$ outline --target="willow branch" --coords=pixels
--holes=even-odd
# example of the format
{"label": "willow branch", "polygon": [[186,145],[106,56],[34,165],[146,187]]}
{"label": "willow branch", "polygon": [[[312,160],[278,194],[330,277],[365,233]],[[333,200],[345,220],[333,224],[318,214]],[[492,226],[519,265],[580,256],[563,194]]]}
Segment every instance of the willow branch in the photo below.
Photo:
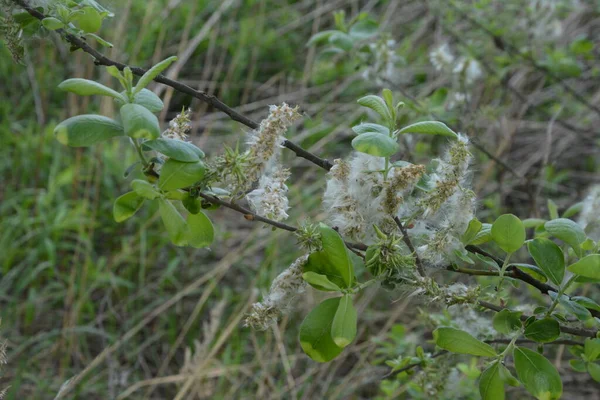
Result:
{"label": "willow branch", "polygon": [[[170,87],[181,93],[187,94],[193,97],[205,102],[229,116],[233,120],[239,122],[252,129],[256,129],[260,126],[257,122],[245,116],[232,108],[228,106],[215,96],[195,89],[178,81],[169,78],[161,74],[154,78],[154,81],[158,82]],[[94,63],[99,66],[114,66],[120,70],[129,67],[134,75],[142,76],[147,70],[143,68],[131,66],[111,59],[92,47],[84,39],[60,29],[55,31],[65,38],[65,40],[75,47],[80,49],[91,56],[95,59]],[[327,160],[320,157],[302,148],[296,144],[286,139],[283,144],[283,146],[294,152],[297,156],[305,159],[326,170],[330,170],[333,164]],[[42,21],[46,16],[31,6],[24,0],[12,0],[34,17]]]}
{"label": "willow branch", "polygon": [[[560,324],[560,331],[563,333],[571,334],[571,335],[583,337],[595,338],[599,331],[589,329],[568,327]],[[502,311],[505,307],[500,306],[484,301],[479,300],[477,304],[482,307],[493,311],[498,312]],[[525,315],[521,315],[520,319],[523,321],[527,320],[530,316]]]}

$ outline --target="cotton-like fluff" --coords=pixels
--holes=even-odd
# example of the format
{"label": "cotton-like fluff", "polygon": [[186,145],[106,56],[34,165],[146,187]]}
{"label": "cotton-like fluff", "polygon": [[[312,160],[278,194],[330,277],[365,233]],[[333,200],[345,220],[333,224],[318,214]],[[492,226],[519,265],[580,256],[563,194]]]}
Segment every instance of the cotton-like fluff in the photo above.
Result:
{"label": "cotton-like fluff", "polygon": [[361,153],[355,152],[349,162],[336,160],[334,166],[330,172],[324,197],[324,205],[328,215],[329,221],[333,226],[337,227],[342,235],[371,244],[375,241],[376,237],[373,225],[377,225],[383,232],[388,233],[399,229],[393,219],[404,200],[409,197],[415,185],[425,171],[425,166],[408,164],[408,166],[391,168],[385,181],[382,173],[385,168],[385,159]]}
{"label": "cotton-like fluff", "polygon": [[329,221],[333,227],[337,227],[342,235],[348,237],[355,238],[361,234],[365,227],[365,221],[359,210],[360,206],[355,198],[349,192],[349,185],[350,167],[349,163],[340,159],[336,159],[329,173],[329,177],[323,199],[323,203],[328,215]]}
{"label": "cotton-like fluff", "polygon": [[578,222],[586,231],[589,237],[596,241],[600,240],[600,185],[596,185],[591,188],[583,202],[582,208]]}
{"label": "cotton-like fluff", "polygon": [[453,70],[453,73],[461,77],[464,77],[464,81],[466,85],[470,86],[482,76],[482,71],[479,63],[475,60],[461,57],[457,62]]}
{"label": "cotton-like fluff", "polygon": [[289,209],[289,204],[287,196],[288,187],[286,186],[285,182],[290,175],[289,169],[281,168],[270,174],[265,174],[260,179],[258,188],[249,193],[246,197],[251,207],[258,215],[277,221],[281,221],[288,218],[287,210]]}
{"label": "cotton-like fluff", "polygon": [[246,178],[241,187],[237,188],[241,193],[251,188],[254,183],[260,179],[264,172],[277,158],[281,147],[285,139],[284,135],[294,122],[301,117],[297,108],[292,108],[285,103],[280,106],[270,106],[270,112],[268,117],[261,122],[259,128],[249,134],[248,141],[248,164],[245,172]]}
{"label": "cotton-like fluff", "polygon": [[191,129],[191,109],[188,108],[187,110],[185,109],[169,122],[169,128],[160,135],[164,138],[177,140],[182,141],[187,141],[187,135]]}
{"label": "cotton-like fluff", "polygon": [[417,252],[426,265],[433,267],[445,266],[456,257],[455,251],[466,252],[460,238],[467,228],[469,223],[474,217],[476,203],[474,194],[468,187],[468,168],[471,157],[468,148],[468,139],[460,134],[458,140],[451,145],[443,159],[439,161],[438,167],[433,177],[435,188],[416,202],[423,212],[423,219],[409,232],[417,237],[417,242],[423,243],[416,248]]}
{"label": "cotton-like fluff", "polygon": [[269,294],[263,298],[262,302],[254,303],[250,312],[245,320],[245,325],[258,330],[265,330],[276,323],[279,317],[288,311],[295,296],[304,292],[307,284],[302,278],[303,268],[308,259],[308,255],[304,255],[293,262],[288,268],[275,278],[271,285]]}
{"label": "cotton-like fluff", "polygon": [[375,43],[369,44],[369,48],[372,55],[373,55],[369,61],[369,66],[364,71],[362,75],[364,79],[373,80],[378,84],[383,84],[387,81],[391,80],[396,76],[398,71],[396,65],[400,59],[395,50],[397,45],[396,40],[381,40]]}
{"label": "cotton-like fluff", "polygon": [[430,60],[432,64],[437,71],[441,71],[450,67],[454,63],[455,59],[454,55],[451,53],[449,45],[445,43],[432,51],[431,51],[429,55]]}

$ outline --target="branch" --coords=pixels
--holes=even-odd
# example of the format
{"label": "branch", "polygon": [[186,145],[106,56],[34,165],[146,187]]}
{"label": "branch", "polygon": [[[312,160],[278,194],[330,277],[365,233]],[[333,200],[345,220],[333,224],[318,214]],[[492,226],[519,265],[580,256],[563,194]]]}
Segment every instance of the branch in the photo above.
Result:
{"label": "branch", "polygon": [[414,256],[416,263],[417,269],[419,273],[422,277],[426,277],[426,275],[422,262],[419,257],[408,235],[407,231],[397,216],[395,215],[394,220],[398,226],[403,236],[403,240],[411,252]]}
{"label": "branch", "polygon": [[[211,203],[220,205],[243,214],[246,219],[250,221],[258,221],[263,222],[277,228],[292,232],[296,232],[298,228],[287,224],[275,221],[265,217],[263,217],[235,203],[222,200],[217,197],[203,193],[199,193],[199,196]],[[368,247],[367,245],[360,243],[354,243],[345,241],[346,246],[351,250],[355,249],[365,251]]]}
{"label": "branch", "polygon": [[[155,81],[171,87],[177,91],[201,100],[207,103],[226,114],[233,120],[239,122],[252,129],[257,129],[259,124],[228,106],[215,96],[202,91],[196,90],[191,87],[180,82],[169,78],[161,74],[154,78]],[[111,59],[90,46],[85,40],[61,29],[55,31],[63,36],[69,43],[94,57],[96,65],[103,66],[116,66],[120,71],[128,67],[131,69],[132,73],[138,76],[142,76],[147,70],[142,68],[130,66]],[[333,165],[329,160],[323,159],[288,140],[284,140],[283,146],[291,150],[299,157],[304,158],[322,168],[329,171]],[[24,9],[31,15],[39,20],[43,20],[46,16],[31,6],[24,0],[14,0],[12,1]]]}
{"label": "branch", "polygon": [[[534,278],[530,275],[524,272],[514,265],[509,265],[509,266],[504,276],[522,281],[539,290],[543,295],[549,295],[549,292],[554,292],[558,294],[559,290],[551,285],[542,282]],[[454,269],[451,267],[446,268],[451,271],[472,275],[487,276],[499,276],[499,271],[488,271],[476,270],[465,268]],[[465,248],[473,253],[477,253],[492,259],[500,267],[504,264],[504,260],[501,259],[476,246],[469,245]],[[593,317],[600,317],[600,312],[593,309],[587,308]]]}
{"label": "branch", "polygon": [[[596,338],[598,332],[597,330],[593,330],[581,328],[573,328],[562,325],[560,325],[560,330],[562,333],[566,333],[582,337]],[[492,303],[480,300],[476,303],[481,307],[497,312],[499,312],[506,308],[504,307],[498,306]],[[521,315],[520,319],[523,321],[527,320],[530,316],[525,315]]]}

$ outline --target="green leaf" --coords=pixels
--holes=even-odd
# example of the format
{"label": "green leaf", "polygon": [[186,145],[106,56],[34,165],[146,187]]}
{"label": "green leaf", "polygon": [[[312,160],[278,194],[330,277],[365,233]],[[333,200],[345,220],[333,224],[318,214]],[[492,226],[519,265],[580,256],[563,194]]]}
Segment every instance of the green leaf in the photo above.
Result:
{"label": "green leaf", "polygon": [[559,218],[546,222],[544,226],[547,232],[551,235],[561,240],[571,246],[576,253],[580,255],[580,244],[586,240],[587,236],[581,226],[569,219],[563,218]]}
{"label": "green leaf", "polygon": [[600,365],[599,365],[595,363],[588,363],[587,366],[587,370],[590,375],[596,382],[600,382]]}
{"label": "green leaf", "polygon": [[584,352],[586,361],[592,362],[597,360],[600,356],[600,339],[596,338],[587,338],[584,343]]}
{"label": "green leaf", "polygon": [[144,198],[139,196],[134,192],[129,192],[122,195],[116,199],[113,205],[113,216],[116,222],[122,222],[126,220],[132,216],[140,209],[144,202]]}
{"label": "green leaf", "polygon": [[505,383],[511,386],[516,387],[520,386],[520,383],[511,373],[501,362],[499,365],[499,372],[500,376],[504,383]]}
{"label": "green leaf", "polygon": [[90,37],[94,39],[100,44],[105,47],[109,48],[113,48],[114,47],[112,43],[95,34],[91,33],[87,33],[86,32],[85,37]]}
{"label": "green leaf", "polygon": [[587,367],[585,362],[583,360],[577,359],[573,359],[569,360],[569,363],[573,369],[574,370],[578,372],[585,372],[587,371]]}
{"label": "green leaf", "polygon": [[503,334],[508,334],[515,331],[519,330],[522,326],[520,318],[523,312],[513,312],[508,309],[504,309],[497,313],[496,313],[493,319],[493,326],[496,331]]}
{"label": "green leaf", "polygon": [[184,246],[187,244],[188,228],[184,219],[171,202],[162,198],[159,198],[159,213],[171,240],[176,246]]}
{"label": "green leaf", "polygon": [[351,128],[357,134],[362,134],[370,132],[374,132],[389,136],[390,132],[388,127],[379,124],[371,123],[362,123]]}
{"label": "green leaf", "polygon": [[352,145],[355,150],[377,157],[388,157],[394,154],[399,150],[399,146],[397,142],[389,136],[375,132],[368,132],[355,137],[352,141]]}
{"label": "green leaf", "polygon": [[54,132],[56,139],[61,143],[73,147],[86,147],[110,138],[124,135],[123,126],[113,119],[104,116],[88,114],[86,115],[81,115],[70,118],[62,122],[54,128]]}
{"label": "green leaf", "polygon": [[435,343],[440,347],[451,352],[461,354],[469,354],[477,356],[493,357],[498,356],[496,352],[490,345],[480,341],[466,332],[458,329],[447,327],[443,327],[436,329],[433,333]]}
{"label": "green leaf", "polygon": [[173,139],[163,138],[160,138],[144,142],[143,146],[159,152],[172,159],[183,162],[197,162],[206,156],[198,147],[191,143]]}
{"label": "green leaf", "polygon": [[61,29],[65,27],[64,23],[58,19],[53,17],[47,17],[42,20],[42,24],[46,29],[54,31],[55,30]]}
{"label": "green leaf", "polygon": [[504,382],[500,374],[500,362],[494,362],[482,372],[479,382],[479,389],[482,400],[504,400],[505,398]]}
{"label": "green leaf", "polygon": [[171,65],[175,61],[178,59],[175,55],[162,61],[155,65],[147,71],[144,74],[139,80],[133,91],[134,95],[138,93],[143,89],[163,71]]}
{"label": "green leaf", "polygon": [[578,275],[588,278],[596,279],[600,279],[600,254],[593,254],[586,256],[581,259],[567,268],[571,272]]}
{"label": "green leaf", "polygon": [[58,85],[58,88],[62,90],[84,96],[95,95],[101,95],[108,96],[125,101],[126,99],[124,96],[114,90],[99,83],[91,80],[76,78],[72,78],[64,81]]}
{"label": "green leaf", "polygon": [[152,184],[144,180],[137,179],[132,181],[131,186],[135,193],[140,196],[147,199],[152,200],[160,196],[160,193],[156,190]]}
{"label": "green leaf", "polygon": [[592,317],[590,311],[583,306],[576,302],[570,300],[568,296],[562,295],[559,299],[559,303],[569,312],[577,317],[581,321],[585,321]]}
{"label": "green leaf", "polygon": [[182,203],[186,210],[192,214],[197,214],[201,211],[202,207],[202,202],[199,198],[191,196],[188,194],[182,201]]}
{"label": "green leaf", "polygon": [[[142,106],[149,110],[152,113],[157,113],[161,111],[164,107],[162,100],[153,92],[147,89],[143,89],[134,96],[134,103]],[[123,105],[124,103],[117,101],[118,105]],[[125,91],[120,94],[125,95]]]}
{"label": "green leaf", "polygon": [[197,182],[203,178],[205,171],[205,167],[204,163],[200,161],[193,163],[176,161],[178,160],[168,159],[162,167],[158,185],[161,190],[168,191],[183,188],[191,185]]}
{"label": "green leaf", "polygon": [[343,32],[339,31],[332,34],[328,39],[329,43],[333,46],[348,51],[352,50],[354,45],[354,41],[352,37],[347,34]]}
{"label": "green leaf", "polygon": [[359,99],[357,102],[362,106],[373,109],[376,112],[389,124],[391,122],[392,116],[385,102],[381,97],[374,95],[369,95]]}
{"label": "green leaf", "polygon": [[524,272],[536,279],[545,283],[549,280],[548,279],[546,275],[542,269],[535,265],[520,263],[511,263],[511,265],[520,269]]}
{"label": "green leaf", "polygon": [[121,117],[126,135],[135,138],[154,139],[160,137],[160,129],[157,117],[146,108],[137,104],[126,104],[120,108]]}
{"label": "green leaf", "polygon": [[497,218],[493,224],[491,230],[492,239],[497,243],[499,247],[507,253],[513,253],[519,249],[523,245],[526,238],[526,233],[522,222],[519,218],[512,214],[504,214]]}
{"label": "green leaf", "polygon": [[390,113],[393,117],[395,112],[395,108],[393,102],[393,94],[390,89],[386,88],[382,90],[382,97],[384,100]]}
{"label": "green leaf", "polygon": [[314,35],[310,38],[306,45],[308,47],[314,44],[320,44],[328,41],[331,36],[335,33],[339,32],[341,31],[335,30],[325,30]]}
{"label": "green leaf", "polygon": [[336,345],[343,348],[349,345],[355,338],[357,331],[357,312],[353,305],[351,295],[347,294],[341,297],[337,310],[332,323],[331,336]]}
{"label": "green leaf", "polygon": [[197,248],[204,248],[210,246],[214,240],[214,227],[210,219],[202,212],[198,212],[197,214],[192,214],[188,215],[187,222],[188,227],[187,242],[190,246]]}
{"label": "green leaf", "polygon": [[583,206],[583,202],[580,202],[576,203],[571,206],[563,213],[562,218],[569,218],[577,214],[582,211]]}
{"label": "green leaf", "polygon": [[415,123],[400,129],[399,134],[411,133],[422,134],[427,134],[445,136],[455,138],[459,136],[442,122],[434,121],[424,121],[422,122]]}
{"label": "green leaf", "polygon": [[529,218],[524,220],[523,219],[523,224],[526,229],[532,228],[536,228],[544,224],[548,220],[536,218]]}
{"label": "green leaf", "polygon": [[299,339],[303,351],[312,359],[319,362],[326,362],[332,360],[344,350],[334,342],[331,333],[331,329],[334,318],[337,312],[338,306],[341,298],[338,297],[325,300],[312,310],[305,318],[300,327]]}
{"label": "green leaf", "polygon": [[600,311],[600,305],[593,300],[587,297],[581,296],[574,296],[570,298],[572,300],[586,308],[591,310]]}
{"label": "green leaf", "polygon": [[78,26],[85,32],[92,33],[98,31],[101,27],[104,17],[99,11],[94,8],[90,7],[84,7],[82,10],[84,13],[77,18]]}
{"label": "green leaf", "polygon": [[513,352],[514,357],[515,367],[518,377],[528,391],[536,398],[542,400],[547,400],[560,399],[562,392],[562,384],[559,373],[553,365],[542,355],[534,351],[516,346]]}
{"label": "green leaf", "polygon": [[565,267],[564,255],[560,247],[550,240],[545,238],[537,238],[528,242],[527,246],[529,253],[548,278],[557,285],[561,284],[564,277]]}
{"label": "green leaf", "polygon": [[469,223],[469,224],[465,232],[461,237],[461,242],[465,245],[466,245],[472,242],[471,241],[475,240],[475,239],[477,235],[481,230],[483,226],[483,225],[477,218],[473,218]]}
{"label": "green leaf", "polygon": [[534,322],[527,326],[524,333],[527,338],[535,341],[541,343],[546,343],[551,342],[557,339],[560,335],[560,329],[559,324],[556,320],[549,318],[545,318]]}
{"label": "green leaf", "polygon": [[478,245],[486,243],[492,240],[492,236],[491,232],[492,224],[484,223],[483,222],[481,229],[476,235],[474,239],[469,243],[473,245]]}
{"label": "green leaf", "polygon": [[310,271],[303,274],[303,279],[313,287],[318,290],[333,292],[338,292],[342,289],[337,285],[329,280],[326,275],[319,274],[315,272]]}
{"label": "green leaf", "polygon": [[558,207],[555,202],[550,199],[547,200],[547,205],[550,219],[556,219],[559,217],[558,214]]}
{"label": "green leaf", "polygon": [[368,19],[364,19],[357,22],[351,26],[349,31],[349,35],[358,40],[367,39],[377,35],[379,27],[376,21]]}

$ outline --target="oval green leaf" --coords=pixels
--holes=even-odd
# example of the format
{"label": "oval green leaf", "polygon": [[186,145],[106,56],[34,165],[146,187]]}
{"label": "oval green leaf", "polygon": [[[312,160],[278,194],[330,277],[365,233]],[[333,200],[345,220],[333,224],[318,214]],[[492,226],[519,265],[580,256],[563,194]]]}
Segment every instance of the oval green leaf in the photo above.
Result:
{"label": "oval green leaf", "polygon": [[600,279],[600,254],[592,254],[584,257],[575,263],[571,265],[567,268],[570,272],[587,278],[596,279]]}
{"label": "oval green leaf", "polygon": [[162,198],[159,198],[159,213],[171,240],[176,246],[184,246],[187,244],[188,228],[184,219],[171,202]]}
{"label": "oval green leaf", "polygon": [[362,134],[370,132],[375,132],[389,136],[390,133],[389,128],[379,124],[371,123],[362,123],[351,128],[357,134]]}
{"label": "oval green leaf", "polygon": [[144,198],[139,196],[134,192],[129,192],[122,195],[116,199],[113,205],[113,216],[116,222],[122,222],[126,220],[132,216],[140,209],[144,202]]}
{"label": "oval green leaf", "polygon": [[91,80],[76,78],[72,78],[64,81],[58,85],[58,88],[62,90],[84,96],[95,95],[100,95],[109,96],[123,101],[127,100],[124,96],[114,90],[99,83]]}
{"label": "oval green leaf", "polygon": [[152,200],[160,196],[160,193],[155,189],[153,185],[148,182],[144,180],[137,179],[132,181],[131,186],[135,193],[140,196],[147,199]]}
{"label": "oval green leaf", "polygon": [[523,245],[526,238],[526,232],[522,222],[519,218],[512,214],[504,214],[496,219],[492,226],[491,231],[492,238],[498,245],[501,249],[508,253],[512,253],[518,250]]}
{"label": "oval green leaf", "polygon": [[206,156],[198,147],[191,143],[179,140],[166,138],[160,138],[144,142],[144,146],[163,154],[172,159],[183,162],[197,162]]}
{"label": "oval green leaf", "polygon": [[538,399],[549,400],[560,399],[562,392],[562,384],[560,376],[555,367],[542,355],[534,351],[516,346],[513,352],[516,372],[519,379],[531,394]]}
{"label": "oval green leaf", "polygon": [[187,219],[188,230],[187,243],[191,246],[197,248],[205,248],[211,245],[214,240],[214,227],[210,219],[202,212],[198,212],[197,214],[190,214]]}
{"label": "oval green leaf", "polygon": [[560,335],[560,328],[559,324],[556,320],[549,318],[538,320],[532,323],[527,326],[524,333],[527,338],[535,341],[541,343],[546,343],[551,342],[557,339]]}
{"label": "oval green leaf", "polygon": [[399,134],[411,133],[422,134],[427,134],[445,136],[455,138],[459,136],[442,122],[434,121],[424,121],[415,123],[400,129]]}
{"label": "oval green leaf", "polygon": [[339,233],[326,225],[321,223],[319,227],[323,247],[323,251],[326,255],[328,259],[344,282],[346,287],[351,287],[354,279],[354,271],[353,266],[344,242]]}
{"label": "oval green leaf", "polygon": [[368,132],[355,137],[352,141],[352,146],[357,151],[378,157],[388,157],[396,153],[399,149],[398,143],[392,138],[386,135],[376,132]]}
{"label": "oval green leaf", "polygon": [[513,312],[508,309],[504,309],[497,313],[496,313],[493,319],[493,326],[496,331],[503,334],[508,334],[515,331],[519,330],[522,326],[520,318],[523,312]]}
{"label": "oval green leaf", "polygon": [[140,92],[143,89],[163,71],[171,65],[175,61],[178,59],[176,56],[172,56],[155,65],[146,72],[144,74],[139,80],[137,84],[134,89],[133,93],[136,94]]}
{"label": "oval green leaf", "polygon": [[500,374],[500,366],[499,362],[494,362],[482,372],[479,382],[479,389],[482,400],[504,400],[505,398],[504,382]]}
{"label": "oval green leaf", "polygon": [[334,318],[332,323],[331,336],[336,345],[342,348],[346,347],[353,341],[356,336],[357,330],[357,313],[355,308],[354,308],[351,295],[346,294],[341,298]]}
{"label": "oval green leaf", "polygon": [[547,232],[551,235],[561,240],[571,246],[577,254],[580,254],[580,244],[586,240],[587,236],[581,226],[570,219],[563,218],[559,218],[546,222],[544,226]]}
{"label": "oval green leaf", "polygon": [[204,175],[205,169],[204,163],[200,161],[194,163],[177,161],[178,160],[168,159],[162,167],[158,184],[160,189],[166,191],[183,188],[191,185],[201,180]]}
{"label": "oval green leaf", "polygon": [[332,324],[340,301],[340,297],[325,300],[312,310],[305,318],[300,327],[299,339],[303,351],[312,359],[319,362],[327,362],[333,359],[340,354],[343,349],[334,342],[331,333]]}
{"label": "oval green leaf", "polygon": [[123,135],[124,131],[123,126],[116,121],[110,118],[104,116],[88,114],[89,115],[81,115],[70,118],[62,122],[54,128],[54,132],[56,139],[61,143],[73,147],[86,147],[110,138]]}
{"label": "oval green leaf", "polygon": [[357,103],[365,107],[370,108],[376,112],[387,122],[391,122],[392,116],[385,102],[381,97],[374,95],[369,95],[359,99]]}
{"label": "oval green leaf", "polygon": [[303,279],[313,287],[318,290],[333,292],[338,292],[342,289],[337,285],[329,280],[326,275],[319,274],[315,272],[309,271],[303,274]]}
{"label": "oval green leaf", "polygon": [[126,104],[121,107],[120,112],[125,134],[133,138],[154,139],[160,137],[160,129],[157,117],[146,108],[137,104]]}
{"label": "oval green leaf", "polygon": [[443,327],[436,329],[433,333],[435,343],[440,347],[451,352],[461,354],[469,354],[477,356],[492,357],[498,356],[496,352],[490,345],[480,341],[468,333],[458,329],[447,327]]}
{"label": "oval green leaf", "polygon": [[564,255],[560,247],[550,240],[545,238],[537,238],[527,243],[527,246],[529,253],[548,278],[557,285],[561,284],[564,277],[565,267]]}

